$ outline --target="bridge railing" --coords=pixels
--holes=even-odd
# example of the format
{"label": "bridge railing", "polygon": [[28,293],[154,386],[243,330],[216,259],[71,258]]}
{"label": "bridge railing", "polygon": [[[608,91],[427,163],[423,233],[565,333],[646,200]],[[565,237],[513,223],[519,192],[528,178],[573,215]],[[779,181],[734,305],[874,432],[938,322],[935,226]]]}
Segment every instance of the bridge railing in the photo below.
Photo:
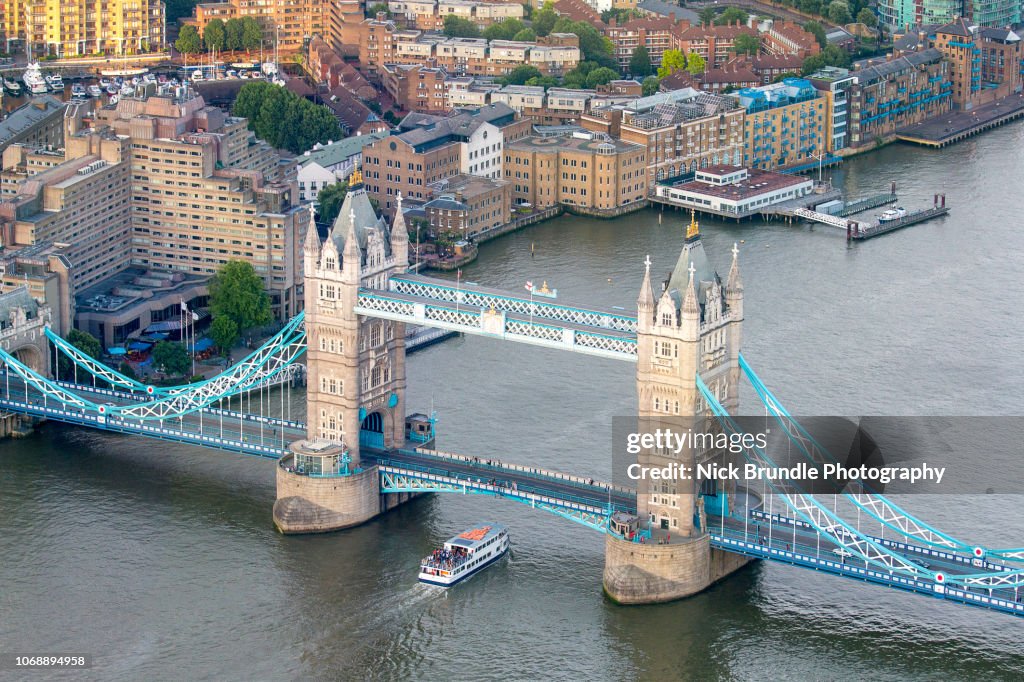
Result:
{"label": "bridge railing", "polygon": [[626,495],[636,495],[636,489],[611,484],[586,477],[577,476],[560,472],[522,465],[513,464],[494,459],[474,457],[429,448],[417,447],[413,452],[423,455],[464,463],[494,471],[514,472],[540,476],[575,486],[591,488],[596,487]]}

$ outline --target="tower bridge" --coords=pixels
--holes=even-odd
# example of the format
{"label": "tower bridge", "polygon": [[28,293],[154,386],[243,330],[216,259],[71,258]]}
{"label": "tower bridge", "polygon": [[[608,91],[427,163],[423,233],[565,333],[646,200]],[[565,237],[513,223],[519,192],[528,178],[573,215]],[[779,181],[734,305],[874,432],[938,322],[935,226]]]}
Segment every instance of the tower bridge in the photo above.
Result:
{"label": "tower bridge", "polygon": [[[284,533],[325,532],[359,525],[421,493],[461,494],[504,499],[559,516],[605,536],[604,590],[619,603],[653,603],[696,594],[756,558],[1023,616],[1024,549],[979,547],[938,529],[861,485],[825,501],[791,486],[752,491],[728,481],[640,483],[637,489],[541,468],[433,449],[434,435],[406,427],[405,324],[421,325],[628,361],[636,365],[638,418],[648,424],[684,418],[710,431],[743,433],[736,421],[739,382],[749,381],[767,415],[778,424],[797,456],[819,464],[832,456],[790,415],[741,354],[744,292],[736,246],[724,280],[710,263],[692,215],[676,263],[656,289],[648,257],[634,317],[617,310],[580,306],[408,273],[408,233],[400,208],[391,226],[376,214],[356,175],[326,241],[311,229],[303,246],[306,310],[248,357],[209,380],[179,387],[149,387],[83,354],[46,329],[46,314],[22,295],[6,298],[8,326],[0,326],[0,408],[20,418],[37,417],[126,434],[189,443],[277,460],[274,523]],[[728,453],[684,450],[670,458],[657,451],[642,451],[637,460],[646,465],[727,459]],[[306,380],[306,416],[292,418],[286,394],[304,358]],[[63,355],[76,366],[76,382],[57,381],[51,377],[51,358]],[[762,466],[772,465],[774,453],[754,446],[735,456]]]}

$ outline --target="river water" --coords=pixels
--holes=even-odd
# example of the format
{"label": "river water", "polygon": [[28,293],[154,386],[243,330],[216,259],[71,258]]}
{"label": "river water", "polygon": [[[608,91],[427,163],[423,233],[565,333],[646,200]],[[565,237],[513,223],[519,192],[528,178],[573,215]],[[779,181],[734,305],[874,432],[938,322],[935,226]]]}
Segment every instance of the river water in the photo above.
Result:
{"label": "river water", "polygon": [[[0,443],[0,651],[72,651],[94,655],[96,679],[714,679],[911,679],[962,678],[1019,679],[1024,666],[1021,624],[1012,618],[777,565],[754,564],[695,598],[666,605],[623,608],[602,598],[603,537],[570,523],[511,502],[450,495],[418,500],[357,529],[322,536],[284,537],[273,530],[274,470],[268,461],[51,425],[26,440]],[[894,179],[907,209],[929,205],[933,192],[945,192],[954,212],[945,218],[850,247],[834,228],[703,221],[701,227],[709,257],[725,275],[733,242],[740,242],[745,295],[744,353],[794,414],[1019,415],[1024,384],[1019,351],[1022,337],[1020,189],[1024,180],[1024,126],[1017,123],[940,152],[896,145],[850,161],[831,173],[851,197],[884,191]],[[635,411],[634,368],[625,363],[464,337],[416,353],[409,361],[409,406],[439,413],[440,447],[605,478],[610,470],[611,419]],[[489,243],[463,276],[471,281],[513,289],[544,280],[575,301],[633,309],[647,253],[659,276],[673,266],[684,233],[684,215],[649,211],[608,222],[567,216]],[[496,519],[510,526],[514,547],[511,557],[448,593],[416,583],[417,561],[439,543],[474,522]],[[916,496],[905,505],[945,530],[991,546],[1024,545],[1024,520],[1019,496]]]}

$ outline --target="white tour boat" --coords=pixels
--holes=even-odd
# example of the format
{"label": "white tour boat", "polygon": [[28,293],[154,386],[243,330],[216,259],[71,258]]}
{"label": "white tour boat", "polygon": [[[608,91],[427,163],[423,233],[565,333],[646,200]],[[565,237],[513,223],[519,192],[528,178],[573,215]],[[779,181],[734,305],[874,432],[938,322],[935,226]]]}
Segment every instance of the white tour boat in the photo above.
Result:
{"label": "white tour boat", "polygon": [[420,582],[447,587],[451,586],[471,576],[501,558],[509,550],[509,540],[507,527],[497,524],[489,524],[474,527],[450,539],[444,546],[422,560],[419,575]]}
{"label": "white tour boat", "polygon": [[47,82],[42,74],[38,63],[33,62],[28,65],[23,75],[22,79],[28,91],[32,94],[43,94],[48,92]]}
{"label": "white tour boat", "polygon": [[878,218],[879,222],[882,223],[891,222],[900,219],[906,215],[906,210],[902,207],[896,207],[898,208],[884,211]]}

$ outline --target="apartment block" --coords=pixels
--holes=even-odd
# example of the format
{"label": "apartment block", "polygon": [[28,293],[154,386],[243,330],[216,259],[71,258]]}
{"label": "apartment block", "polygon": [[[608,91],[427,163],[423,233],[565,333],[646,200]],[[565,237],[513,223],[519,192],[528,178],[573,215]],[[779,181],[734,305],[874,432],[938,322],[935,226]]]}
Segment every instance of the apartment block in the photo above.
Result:
{"label": "apartment block", "polygon": [[849,99],[848,147],[859,148],[891,135],[898,129],[950,111],[953,103],[953,86],[950,65],[936,48],[920,51],[899,57],[890,57],[885,61],[873,62],[850,73],[855,79]]}
{"label": "apartment block", "polygon": [[[345,3],[323,2],[319,0],[225,0],[221,2],[196,4],[194,15],[187,23],[193,23],[202,34],[208,22],[214,19],[225,21],[242,18],[247,16],[255,18],[263,26],[268,47],[272,46],[276,34],[279,51],[287,53],[301,53],[305,51],[307,41],[315,35],[326,36],[331,35],[332,25],[340,32],[342,16],[352,22],[351,5]],[[358,16],[363,17],[360,9]]]}
{"label": "apartment block", "polygon": [[512,18],[522,20],[524,16],[524,10],[521,4],[513,2],[477,2],[473,0],[389,0],[388,7],[390,16],[407,28],[412,28],[428,31],[441,31],[444,26],[444,19],[449,16],[453,16],[470,21],[479,28],[483,29],[495,23]]}
{"label": "apartment block", "polygon": [[598,212],[609,212],[644,200],[646,196],[646,149],[641,145],[614,139],[606,134],[578,129],[570,134],[532,135],[507,145],[505,150],[504,175],[512,187],[512,204],[543,209],[558,205]]}
{"label": "apartment block", "polygon": [[628,73],[630,60],[635,50],[641,46],[646,48],[655,67],[660,66],[664,52],[669,49],[677,49],[685,31],[691,26],[687,21],[676,21],[674,15],[668,17],[654,17],[636,18],[620,24],[613,17],[603,31],[614,47],[614,55],[618,62],[621,70]]}
{"label": "apartment block", "polygon": [[733,49],[736,37],[743,34],[759,37],[758,30],[738,24],[722,26],[715,25],[701,26],[691,26],[684,30],[679,40],[678,48],[685,53],[696,53],[701,56],[709,67],[719,67],[734,56]]}
{"label": "apartment block", "polygon": [[856,80],[849,70],[836,67],[826,67],[807,77],[813,86],[821,92],[826,98],[827,115],[826,114],[827,151],[834,153],[842,152],[847,146],[848,126],[850,115],[850,93]]}
{"label": "apartment block", "polygon": [[968,109],[1021,91],[1024,66],[1021,37],[1010,28],[992,28],[973,26],[963,19],[959,19],[935,30],[934,47],[949,61],[954,103],[959,108]]}
{"label": "apartment block", "polygon": [[158,0],[41,0],[3,0],[2,7],[3,32],[8,40],[20,40],[32,48],[34,56],[53,55],[60,57],[85,56],[96,52],[110,54],[133,54],[163,49],[164,21],[163,1]]}
{"label": "apartment block", "polygon": [[646,150],[647,190],[652,192],[657,181],[695,171],[701,167],[740,162],[744,141],[744,111],[734,99],[686,88],[634,100],[626,104],[615,104],[596,107],[580,118],[584,128],[608,134],[617,139],[638,144]]}
{"label": "apartment block", "polygon": [[532,42],[462,38],[447,38],[439,34],[428,34],[417,30],[400,28],[395,22],[379,17],[362,22],[359,40],[359,60],[362,68],[369,74],[380,76],[384,64],[406,64],[427,65],[441,68],[454,75],[504,76],[522,64],[534,65],[543,75],[560,76],[574,68],[580,61],[579,39],[573,34],[551,34]]}
{"label": "apartment block", "polygon": [[828,130],[826,98],[809,80],[798,78],[786,78],[782,82],[766,86],[741,89],[735,96],[746,113],[745,120],[743,167],[773,170],[803,165],[826,152]]}
{"label": "apartment block", "polygon": [[431,198],[429,186],[460,174],[474,175],[495,179],[502,179],[502,152],[504,145],[528,134],[531,122],[517,117],[514,110],[499,102],[475,109],[454,111],[448,116],[413,114],[406,116],[393,134],[364,148],[364,181],[367,191],[378,201],[382,211],[390,216],[395,213],[397,192],[412,204],[423,203]]}
{"label": "apartment block", "polygon": [[802,59],[819,53],[822,49],[814,35],[795,22],[785,21],[775,21],[761,36],[762,51],[769,55],[794,55]]}
{"label": "apartment block", "polygon": [[404,112],[441,113],[450,109],[446,95],[446,82],[448,75],[444,69],[424,66],[420,64],[384,64],[381,69],[380,75],[382,87],[392,98],[397,106]]}

